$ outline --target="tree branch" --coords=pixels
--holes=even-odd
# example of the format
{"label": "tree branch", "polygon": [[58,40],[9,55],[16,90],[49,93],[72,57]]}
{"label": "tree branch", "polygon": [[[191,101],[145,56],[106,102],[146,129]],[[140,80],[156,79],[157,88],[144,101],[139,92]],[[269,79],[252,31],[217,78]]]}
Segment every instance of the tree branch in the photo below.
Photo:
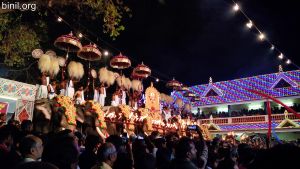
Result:
{"label": "tree branch", "polygon": [[26,67],[22,69],[11,69],[7,71],[10,72],[15,72],[24,71],[28,71],[31,67],[32,66],[39,61],[35,61],[33,62]]}

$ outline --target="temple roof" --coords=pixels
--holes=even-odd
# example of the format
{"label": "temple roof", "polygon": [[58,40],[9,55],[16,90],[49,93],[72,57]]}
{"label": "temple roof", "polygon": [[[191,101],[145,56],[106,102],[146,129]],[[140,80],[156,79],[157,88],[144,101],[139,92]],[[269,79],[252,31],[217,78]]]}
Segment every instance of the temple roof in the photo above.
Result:
{"label": "temple roof", "polygon": [[[300,70],[293,70],[295,71],[281,72],[270,74],[261,75],[250,77],[244,78],[225,81],[211,83],[193,86],[189,88],[190,92],[195,93],[199,100],[193,103],[193,107],[222,104],[227,103],[249,102],[263,99],[262,97],[247,90],[256,90],[277,98],[289,97],[296,96],[300,96]],[[183,97],[183,92],[179,91],[174,92],[173,96],[175,99],[179,97],[185,102],[190,102],[189,98]],[[208,94],[209,92],[214,94]]]}

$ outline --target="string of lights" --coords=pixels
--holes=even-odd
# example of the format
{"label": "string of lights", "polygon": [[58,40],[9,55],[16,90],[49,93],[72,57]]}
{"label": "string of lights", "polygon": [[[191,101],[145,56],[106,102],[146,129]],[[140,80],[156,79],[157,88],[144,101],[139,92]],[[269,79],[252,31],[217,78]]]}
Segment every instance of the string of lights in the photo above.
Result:
{"label": "string of lights", "polygon": [[244,11],[236,1],[232,0],[233,4],[233,6],[232,8],[234,12],[239,12],[249,21],[245,24],[248,29],[255,29],[257,32],[258,39],[261,41],[265,41],[269,44],[270,48],[270,50],[275,51],[278,53],[278,59],[280,59],[282,61],[286,60],[285,61],[286,64],[290,64],[294,65],[297,69],[300,69],[300,68],[296,63],[292,62],[290,58],[289,58],[285,55],[283,53],[279,48],[272,43],[268,37],[267,38],[264,32],[260,29],[258,27],[254,22]]}
{"label": "string of lights", "polygon": [[[259,40],[267,42],[270,46],[270,50],[275,51],[278,53],[278,59],[282,60],[283,61],[284,59],[286,64],[291,64],[300,69],[300,67],[289,59],[286,55],[283,54],[280,49],[271,42],[268,37],[264,34],[262,30],[258,28],[258,27],[250,17],[243,11],[238,3],[233,0],[232,0],[233,4],[234,4],[232,9],[236,12],[240,12],[248,21],[245,25],[248,29],[254,29],[257,31],[257,35]],[[119,53],[122,51],[112,45],[101,38],[84,26],[82,24],[78,23],[76,24],[79,24],[81,28],[84,28],[85,32],[78,31],[73,27],[72,27],[70,23],[60,16],[56,14],[53,10],[49,9],[57,18],[57,22],[63,23],[67,25],[70,29],[76,32],[76,36],[79,38],[84,38],[88,41],[95,44],[99,44],[98,39],[104,44],[111,48]],[[158,71],[157,71],[152,68],[152,72],[156,72],[154,73],[161,77],[160,78],[152,75],[148,76],[151,78],[156,82],[161,82],[166,83],[172,79],[166,75],[162,74]],[[100,47],[100,45],[97,46],[101,49],[102,49],[104,56],[108,56],[113,54],[108,51],[109,50],[105,50]],[[95,42],[89,38],[87,34],[92,35],[90,36],[96,37],[97,41],[98,42]],[[129,57],[133,62],[140,63],[135,58]]]}

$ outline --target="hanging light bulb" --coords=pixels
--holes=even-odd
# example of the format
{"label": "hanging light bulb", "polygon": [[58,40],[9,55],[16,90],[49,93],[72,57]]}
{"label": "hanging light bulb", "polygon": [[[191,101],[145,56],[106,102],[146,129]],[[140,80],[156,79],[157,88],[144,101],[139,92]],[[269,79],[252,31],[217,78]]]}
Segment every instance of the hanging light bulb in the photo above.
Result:
{"label": "hanging light bulb", "polygon": [[282,60],[283,58],[283,54],[281,52],[278,56],[278,58]]}
{"label": "hanging light bulb", "polygon": [[265,36],[262,32],[261,34],[260,32],[259,37],[260,40],[264,40],[265,38]]}
{"label": "hanging light bulb", "polygon": [[236,2],[233,8],[234,11],[238,11],[239,10],[239,6]]}
{"label": "hanging light bulb", "polygon": [[160,79],[156,78],[156,82],[159,82],[159,80]]}
{"label": "hanging light bulb", "polygon": [[58,17],[57,20],[58,22],[62,22],[62,18],[60,17]]}
{"label": "hanging light bulb", "polygon": [[245,25],[250,29],[253,25],[253,24],[251,20],[249,20],[249,22]]}
{"label": "hanging light bulb", "polygon": [[108,51],[104,51],[104,56],[108,56],[109,54],[109,52]]}
{"label": "hanging light bulb", "polygon": [[286,64],[290,64],[291,62],[291,60],[289,58],[286,62]]}
{"label": "hanging light bulb", "polygon": [[272,45],[270,49],[273,50],[275,49],[274,45]]}

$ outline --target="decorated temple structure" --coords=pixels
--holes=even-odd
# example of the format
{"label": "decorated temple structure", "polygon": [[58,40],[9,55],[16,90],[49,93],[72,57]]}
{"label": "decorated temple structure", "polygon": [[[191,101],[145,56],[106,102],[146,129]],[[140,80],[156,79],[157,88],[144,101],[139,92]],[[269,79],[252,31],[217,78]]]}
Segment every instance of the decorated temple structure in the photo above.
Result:
{"label": "decorated temple structure", "polygon": [[[271,107],[272,113],[271,117],[272,129],[280,132],[295,131],[300,131],[299,125],[300,123],[300,119],[290,112],[286,115],[283,114],[287,111],[283,106],[287,106],[298,112],[299,112],[300,97],[300,70],[298,70],[283,72],[281,66],[278,73],[268,74],[244,78],[218,82],[213,82],[211,77],[208,84],[197,85],[189,87],[189,92],[195,95],[193,98],[185,97],[186,91],[178,91],[174,92],[172,97],[175,99],[180,98],[186,103],[192,102],[192,112],[197,115],[201,124],[208,124],[211,132],[216,133],[226,133],[231,131],[240,132],[266,132],[268,128],[268,118],[266,110],[267,100],[271,101]],[[268,99],[265,97],[256,93],[256,91],[270,97]],[[280,125],[285,119],[289,119],[284,125]],[[284,104],[278,104],[278,101],[282,103]]]}

